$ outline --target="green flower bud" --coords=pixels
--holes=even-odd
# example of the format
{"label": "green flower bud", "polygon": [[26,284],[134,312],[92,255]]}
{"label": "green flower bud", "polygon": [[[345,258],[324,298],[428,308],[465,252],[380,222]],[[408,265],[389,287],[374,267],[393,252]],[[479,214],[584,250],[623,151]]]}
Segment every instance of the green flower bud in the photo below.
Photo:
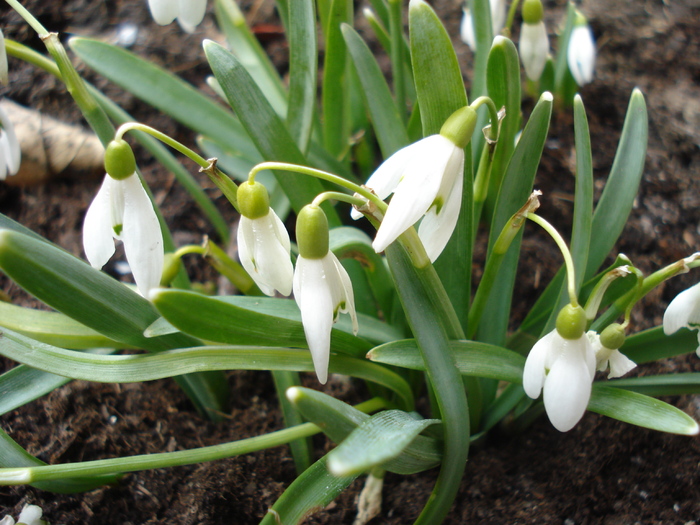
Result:
{"label": "green flower bud", "polygon": [[107,174],[116,180],[123,180],[133,175],[136,171],[136,161],[132,150],[128,143],[122,139],[117,139],[110,142],[105,150],[104,161],[105,170]]}
{"label": "green flower bud", "polygon": [[532,25],[537,24],[542,21],[543,17],[543,6],[540,0],[525,0],[522,7],[522,15],[523,21],[527,24]]}
{"label": "green flower bud", "polygon": [[237,198],[239,207],[241,214],[250,219],[257,219],[266,216],[269,212],[270,203],[268,191],[263,184],[256,182],[245,182],[239,185],[237,192]]}
{"label": "green flower bud", "polygon": [[440,130],[440,134],[454,143],[458,148],[463,149],[470,142],[476,126],[477,118],[476,112],[469,106],[465,106],[454,112],[445,122]]}
{"label": "green flower bud", "polygon": [[171,282],[175,279],[179,272],[181,267],[180,258],[175,256],[173,253],[164,253],[164,262],[163,269],[161,277],[160,285],[166,287],[164,286],[169,286]]}
{"label": "green flower bud", "polygon": [[558,314],[556,322],[556,329],[560,336],[566,339],[575,340],[580,338],[584,333],[586,329],[587,321],[586,315],[584,309],[580,306],[574,306],[568,303]]}
{"label": "green flower bud", "polygon": [[614,323],[610,325],[603,330],[600,335],[600,341],[603,346],[604,347],[611,350],[617,350],[624,344],[626,337],[624,328],[619,324]]}
{"label": "green flower bud", "polygon": [[329,251],[329,228],[327,218],[324,211],[318,206],[312,205],[307,205],[298,214],[296,226],[296,233],[299,255],[307,259],[320,259],[326,256]]}

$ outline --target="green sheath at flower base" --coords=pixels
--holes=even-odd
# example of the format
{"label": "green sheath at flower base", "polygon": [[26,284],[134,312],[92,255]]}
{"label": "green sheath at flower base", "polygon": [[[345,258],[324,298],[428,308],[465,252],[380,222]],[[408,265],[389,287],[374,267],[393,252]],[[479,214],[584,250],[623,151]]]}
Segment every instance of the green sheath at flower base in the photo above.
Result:
{"label": "green sheath at flower base", "polygon": [[540,0],[525,0],[522,7],[522,17],[524,22],[531,25],[539,23],[543,18],[543,8],[542,4]]}
{"label": "green sheath at flower base", "polygon": [[620,324],[614,323],[605,328],[600,334],[600,342],[605,348],[612,349],[617,349],[621,348],[625,341],[626,337],[624,328]]}
{"label": "green sheath at flower base", "polygon": [[263,184],[256,182],[246,182],[239,185],[237,192],[237,199],[241,214],[250,219],[256,219],[264,217],[269,213],[270,203],[268,191]]}
{"label": "green sheath at flower base", "polygon": [[440,135],[452,141],[458,148],[463,149],[470,142],[476,126],[477,118],[476,111],[469,106],[464,106],[452,114],[444,123],[440,130]]}
{"label": "green sheath at flower base", "polygon": [[556,322],[556,330],[563,339],[576,340],[580,338],[585,331],[587,323],[586,315],[584,309],[578,305],[567,304],[559,313]]}
{"label": "green sheath at flower base", "polygon": [[297,242],[300,256],[309,259],[322,259],[329,253],[329,229],[327,217],[324,212],[319,206],[311,205],[306,205],[300,212],[297,218],[296,229]]}
{"label": "green sheath at flower base", "polygon": [[115,180],[125,180],[136,172],[136,161],[132,150],[129,144],[124,139],[117,139],[111,141],[108,145],[105,151],[104,162],[106,173]]}

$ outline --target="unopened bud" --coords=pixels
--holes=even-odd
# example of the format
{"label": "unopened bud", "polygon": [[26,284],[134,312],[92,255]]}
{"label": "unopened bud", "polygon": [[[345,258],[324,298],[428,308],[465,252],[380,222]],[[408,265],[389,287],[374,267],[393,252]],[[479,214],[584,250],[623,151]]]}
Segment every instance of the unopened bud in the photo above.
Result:
{"label": "unopened bud", "polygon": [[104,162],[106,173],[115,180],[125,180],[136,172],[136,161],[132,150],[129,144],[124,139],[117,139],[111,141],[106,148],[104,156]]}
{"label": "unopened bud", "polygon": [[297,218],[296,229],[297,243],[299,251],[299,255],[307,259],[320,259],[326,256],[329,250],[329,228],[327,218],[324,211],[318,206],[314,205],[306,205],[299,213]]}
{"label": "unopened bud", "polygon": [[249,219],[255,219],[265,217],[269,212],[270,203],[268,191],[263,184],[256,182],[244,182],[238,186],[237,197],[239,207],[241,214]]}
{"label": "unopened bud", "polygon": [[584,309],[580,306],[574,306],[568,303],[558,314],[556,322],[556,330],[564,339],[575,340],[580,338],[585,332],[587,321],[586,315]]}

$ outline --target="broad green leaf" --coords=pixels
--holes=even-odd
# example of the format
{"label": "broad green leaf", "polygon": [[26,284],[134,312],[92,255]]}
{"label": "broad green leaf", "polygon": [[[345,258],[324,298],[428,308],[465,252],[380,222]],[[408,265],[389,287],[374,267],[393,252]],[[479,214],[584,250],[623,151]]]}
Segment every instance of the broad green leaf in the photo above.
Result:
{"label": "broad green leaf", "polygon": [[328,470],[337,476],[343,476],[364,473],[399,456],[410,443],[424,430],[429,426],[441,422],[434,419],[416,419],[409,414],[398,410],[391,410],[378,413],[359,425],[341,444],[328,455]]}
{"label": "broad green leaf", "polygon": [[398,150],[407,145],[409,141],[406,133],[405,127],[380,68],[368,46],[351,26],[344,24],[341,29],[356,71],[362,84],[362,93],[383,155],[385,159]]}
{"label": "broad green leaf", "polygon": [[[514,352],[498,346],[472,341],[450,341],[449,348],[453,359],[461,374],[507,381],[521,384],[525,358]],[[415,370],[426,370],[415,339],[407,339],[388,343],[374,348],[369,353],[367,357],[372,361]]]}
{"label": "broad green leaf", "polygon": [[655,361],[693,352],[697,349],[698,345],[697,333],[684,328],[669,336],[664,334],[663,328],[659,326],[633,335],[627,338],[621,350],[628,357],[638,364]]}
{"label": "broad green leaf", "polygon": [[[212,70],[246,130],[265,159],[272,161],[304,165],[308,164],[304,156],[295,144],[284,123],[273,110],[258,87],[237,58],[223,47],[211,41],[205,41],[204,48]],[[323,187],[317,179],[292,172],[275,173],[278,182],[283,189],[297,213],[314,199],[317,194],[323,192]],[[324,208],[331,226],[338,226],[340,221],[334,209],[326,203]]]}
{"label": "broad green leaf", "polygon": [[588,410],[631,424],[664,432],[685,435],[697,435],[700,430],[697,423],[689,416],[675,407],[659,400],[631,391],[601,385],[596,383],[594,386],[589,404]]}

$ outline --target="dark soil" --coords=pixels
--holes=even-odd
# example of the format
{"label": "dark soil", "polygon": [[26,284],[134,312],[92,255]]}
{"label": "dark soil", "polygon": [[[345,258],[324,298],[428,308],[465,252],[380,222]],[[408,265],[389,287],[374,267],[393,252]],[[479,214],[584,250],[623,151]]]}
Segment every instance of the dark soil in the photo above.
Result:
{"label": "dark soil", "polygon": [[[599,43],[596,81],[582,90],[591,129],[598,191],[610,169],[631,89],[638,86],[646,96],[650,118],[650,136],[646,168],[639,196],[618,248],[644,270],[653,270],[698,250],[700,210],[700,4],[696,1],[590,1],[583,4]],[[588,413],[577,427],[566,435],[558,432],[543,418],[518,436],[497,433],[473,454],[448,523],[683,524],[700,522],[700,440],[657,433]],[[235,440],[282,428],[272,381],[267,373],[233,372],[229,374],[233,405],[224,424],[215,425],[200,417],[172,381],[119,385],[73,382],[38,401],[2,417],[3,429],[30,452],[50,464],[186,449]],[[25,486],[0,488],[0,515],[17,514],[25,503],[39,504],[52,524],[256,524],[295,476],[289,450],[284,447],[213,463],[129,474],[119,485],[77,495],[56,495]],[[130,21],[140,28],[133,50],[169,67],[200,87],[208,70],[199,43],[202,37],[218,38],[210,18],[190,37],[174,26],[160,28],[150,20],[145,0],[45,2],[29,0],[24,3],[51,30],[114,39],[118,25]],[[81,257],[80,232],[83,214],[100,180],[76,180],[68,175],[30,189],[0,185],[0,210]],[[536,185],[545,192],[540,213],[567,231],[572,197],[572,118],[566,111],[555,116]],[[199,241],[203,233],[214,234],[173,179],[144,154],[137,152],[139,163],[180,244]],[[80,123],[82,119],[59,82],[11,58],[11,85],[3,90],[6,96],[67,122]],[[433,471],[406,477],[387,474],[382,514],[371,523],[400,524],[413,522],[428,497],[437,474]],[[558,253],[528,228],[523,245],[522,275],[515,315],[522,315],[559,265]],[[677,293],[698,279],[686,274],[659,288],[633,313],[633,331],[660,323],[665,306]],[[175,124],[86,71],[89,78],[137,118],[191,144],[193,139]],[[356,513],[355,499],[361,487],[358,481],[336,501],[307,521],[311,523],[352,523]],[[42,50],[41,44],[19,18],[2,6],[2,28],[6,36]],[[636,372],[700,370],[697,356],[691,355],[668,362],[640,367]],[[436,7],[452,35],[458,35],[460,7],[441,0]],[[356,387],[333,378],[329,386],[334,395],[351,403],[359,400]],[[689,396],[667,399],[698,420],[700,416],[698,398]],[[38,306],[4,277],[1,288],[18,303]],[[284,42],[276,38],[266,43],[282,69],[285,58]],[[212,272],[193,261],[189,269],[195,280],[215,279]],[[270,3],[263,3],[255,22],[269,22]],[[551,28],[565,2],[545,2],[552,10]],[[222,197],[216,201],[232,224],[236,217]],[[465,45],[455,44],[466,67],[472,58]],[[321,436],[315,440],[319,454],[330,446]]]}

